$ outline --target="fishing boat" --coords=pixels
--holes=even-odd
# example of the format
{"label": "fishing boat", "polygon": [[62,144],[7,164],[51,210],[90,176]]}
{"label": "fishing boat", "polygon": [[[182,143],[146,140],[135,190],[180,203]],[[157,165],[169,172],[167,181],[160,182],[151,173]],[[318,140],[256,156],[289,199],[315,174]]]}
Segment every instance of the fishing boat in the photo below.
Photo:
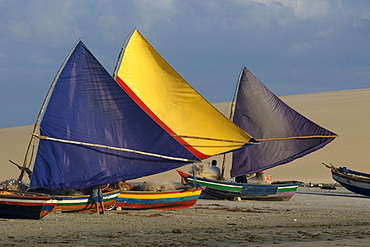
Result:
{"label": "fishing boat", "polygon": [[246,184],[233,182],[232,180],[227,181],[218,181],[192,175],[192,174],[179,170],[177,170],[181,177],[184,178],[187,184],[196,184],[201,186],[205,188],[202,193],[202,197],[207,199],[224,200],[254,200],[277,201],[289,201],[296,191],[300,183],[274,184]]}
{"label": "fishing boat", "polygon": [[365,173],[352,170],[351,170],[346,167],[339,167],[337,168],[332,165],[333,164],[327,165],[323,163],[325,165],[329,168],[331,169],[332,177],[334,180],[347,189],[355,193],[367,196],[370,196],[370,174]]}
{"label": "fishing boat", "polygon": [[[252,146],[246,149],[237,150],[232,153],[232,167],[230,173],[230,178],[242,178],[249,174],[257,173],[276,166],[283,165],[296,159],[302,157],[323,147],[332,141],[337,135],[309,120],[283,102],[260,82],[247,68],[243,66],[239,77],[237,90],[235,94],[235,108],[231,117],[235,124],[252,135],[260,144]],[[189,184],[200,184],[206,187],[202,194],[206,197],[216,199],[234,199],[232,198],[267,200],[280,200],[287,201],[293,196],[300,183],[287,181],[282,183],[261,184],[239,183],[229,180],[228,182],[205,179],[194,174],[184,172],[179,169],[179,173]]]}
{"label": "fishing boat", "polygon": [[[150,44],[137,29],[134,29],[125,41],[117,62],[113,77],[122,88],[134,101],[158,126],[161,130],[146,128],[148,134],[157,134],[158,130],[165,133],[172,142],[163,142],[163,146],[158,145],[159,140],[155,138],[146,142],[147,146],[156,146],[159,151],[165,151],[169,155],[185,158],[187,164],[199,162],[203,159],[234,150],[245,148],[257,143],[249,134],[239,128],[210,104],[185,81]],[[202,189],[196,188],[182,189],[174,191],[157,191],[153,192],[141,191],[122,191],[118,197],[117,202],[118,207],[133,209],[167,209],[182,208],[192,206],[200,195]],[[148,171],[158,168],[158,172],[174,169],[174,166],[169,167],[166,162],[162,162],[156,166],[147,167],[144,171]]]}
{"label": "fishing boat", "polygon": [[178,209],[192,207],[196,202],[200,196],[203,189],[201,188],[195,188],[191,189],[185,188],[187,189],[179,189],[172,191],[121,191],[117,199],[116,207],[122,209],[132,209],[137,210],[150,209],[161,210]]}
{"label": "fishing boat", "polygon": [[[88,189],[80,190],[67,189],[63,190],[58,190],[47,188],[22,188],[19,180],[14,181],[11,180],[3,182],[5,186],[4,191],[9,191],[10,188],[18,190],[14,199],[15,201],[19,193],[23,194],[27,192],[19,192],[25,190],[32,195],[52,196],[53,198],[57,198],[55,207],[51,208],[53,212],[84,212],[91,211],[95,210],[95,205],[90,203],[90,195]],[[104,208],[106,210],[114,208],[116,204],[116,199],[120,191],[111,189],[107,191],[109,185],[102,185]],[[18,167],[21,171],[25,171],[31,179],[32,176],[32,171],[28,168],[24,168],[20,166],[10,159],[9,161],[13,164]]]}
{"label": "fishing boat", "polygon": [[7,190],[0,190],[0,218],[8,218],[35,219],[40,219],[47,215],[55,206],[59,199],[59,198],[46,195],[28,192],[13,191]]}
{"label": "fishing boat", "polygon": [[[95,211],[96,209],[94,204],[90,203],[90,196],[89,194],[86,194],[82,195],[73,195],[67,196],[65,195],[61,196],[56,205],[53,209],[52,211],[55,212],[86,212]],[[117,199],[119,195],[120,191],[118,190],[115,190],[111,191],[106,191],[102,193],[103,197],[103,201],[104,209],[106,210],[110,210],[114,208],[115,208]]]}
{"label": "fishing boat", "polygon": [[[18,180],[21,181],[26,171],[33,165],[30,181],[30,187],[27,191],[34,192],[44,191],[59,198],[52,210],[57,211],[68,212],[91,211],[95,210],[91,202],[89,193],[85,194],[80,193],[72,195],[65,194],[64,191],[72,189],[78,191],[96,184],[106,184],[111,181],[122,177],[122,172],[117,172],[121,158],[110,158],[119,155],[111,153],[105,151],[104,144],[111,144],[114,127],[117,117],[111,117],[116,111],[122,110],[115,104],[122,104],[122,102],[116,102],[114,97],[120,97],[110,91],[122,91],[109,74],[105,70],[81,41],[78,41],[65,60],[57,74],[48,92],[35,123],[21,173]],[[120,190],[104,191],[103,196],[103,203],[105,210],[114,207]],[[13,200],[19,199],[21,204],[25,201],[23,196],[15,194]],[[32,157],[36,146],[37,148],[36,157]],[[21,219],[24,215],[18,212]],[[123,114],[117,114],[119,119]],[[110,108],[110,103],[114,108]]]}

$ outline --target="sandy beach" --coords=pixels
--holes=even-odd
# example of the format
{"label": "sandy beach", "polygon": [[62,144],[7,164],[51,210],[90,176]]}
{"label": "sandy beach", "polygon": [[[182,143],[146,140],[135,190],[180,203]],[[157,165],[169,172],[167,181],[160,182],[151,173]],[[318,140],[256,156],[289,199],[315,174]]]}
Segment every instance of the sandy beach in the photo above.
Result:
{"label": "sandy beach", "polygon": [[335,190],[325,190],[315,187],[305,188],[301,187],[289,202],[236,201],[200,200],[192,208],[166,211],[149,210],[141,211],[109,211],[104,215],[93,215],[86,213],[74,214],[62,213],[50,213],[41,220],[18,220],[0,219],[0,226],[3,232],[0,236],[1,246],[370,246],[369,198],[354,194],[340,187]]}

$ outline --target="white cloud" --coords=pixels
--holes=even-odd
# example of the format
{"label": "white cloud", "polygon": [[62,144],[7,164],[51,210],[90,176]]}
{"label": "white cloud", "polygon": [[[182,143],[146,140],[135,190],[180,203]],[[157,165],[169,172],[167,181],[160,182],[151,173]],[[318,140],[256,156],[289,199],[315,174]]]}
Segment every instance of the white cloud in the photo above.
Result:
{"label": "white cloud", "polygon": [[333,5],[337,5],[340,1],[316,0],[308,0],[310,1],[304,0],[252,0],[250,1],[240,1],[243,2],[254,2],[262,4],[266,7],[265,8],[272,12],[277,12],[284,13],[293,12],[295,18],[300,19],[311,19],[315,20],[319,18],[326,18],[333,6]]}
{"label": "white cloud", "polygon": [[344,8],[340,0],[236,0],[235,4],[247,12],[246,17],[251,25],[256,24],[275,26],[277,25],[283,28],[288,28],[307,23],[314,25],[326,25],[335,21],[346,19],[346,17],[350,12]]}
{"label": "white cloud", "polygon": [[337,4],[334,1],[314,0],[309,1],[305,0],[299,0],[295,1],[291,0],[292,1],[280,1],[282,4],[287,3],[285,6],[289,7],[293,9],[296,17],[299,19],[306,19],[310,20],[325,19],[327,18],[333,5]]}

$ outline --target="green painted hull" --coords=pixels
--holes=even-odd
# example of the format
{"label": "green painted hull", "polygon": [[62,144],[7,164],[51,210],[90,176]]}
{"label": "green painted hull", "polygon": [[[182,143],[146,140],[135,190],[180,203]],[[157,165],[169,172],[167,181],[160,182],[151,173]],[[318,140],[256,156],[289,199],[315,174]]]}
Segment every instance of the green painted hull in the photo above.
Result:
{"label": "green painted hull", "polygon": [[295,183],[287,184],[247,184],[231,182],[219,181],[211,180],[203,178],[194,177],[189,174],[178,170],[179,173],[188,184],[199,185],[205,188],[202,193],[203,198],[226,200],[234,200],[237,198],[251,200],[261,200],[282,201],[286,201],[290,200],[295,193],[298,188],[299,184]]}

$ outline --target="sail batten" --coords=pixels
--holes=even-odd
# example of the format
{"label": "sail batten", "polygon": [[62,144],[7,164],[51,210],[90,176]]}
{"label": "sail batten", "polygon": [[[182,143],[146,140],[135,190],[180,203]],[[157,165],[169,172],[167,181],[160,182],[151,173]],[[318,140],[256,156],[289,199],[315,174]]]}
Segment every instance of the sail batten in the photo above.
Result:
{"label": "sail batten", "polygon": [[244,142],[236,140],[232,140],[220,139],[206,137],[196,136],[177,135],[172,135],[175,137],[187,138],[192,139],[201,139],[213,141],[226,142],[236,143],[249,144],[257,144],[259,143],[253,142]]}
{"label": "sail batten", "polygon": [[233,122],[238,126],[252,135],[261,144],[233,152],[231,175],[233,177],[253,173],[277,166],[285,164],[322,148],[336,138],[336,134],[318,125],[300,114],[286,104],[263,85],[247,68],[243,67],[240,75],[233,117]]}
{"label": "sail batten", "polygon": [[176,160],[185,162],[192,163],[196,162],[196,160],[190,160],[181,158],[165,156],[166,155],[161,155],[130,149],[125,148],[115,147],[93,143],[89,143],[77,141],[59,139],[45,136],[41,136],[34,133],[32,133],[32,135],[40,139],[65,143],[80,145],[87,146],[104,148],[114,150],[128,152],[135,153],[143,155],[151,156],[172,160]]}
{"label": "sail batten", "polygon": [[285,137],[277,138],[279,137],[274,138],[258,139],[255,140],[261,142],[265,141],[269,141],[284,140],[300,139],[304,139],[319,138],[335,138],[339,136],[337,135],[332,135],[326,136],[322,135],[319,135],[315,136],[299,136],[289,137]]}
{"label": "sail batten", "polygon": [[[160,55],[139,32],[136,28],[126,41],[116,67],[114,76],[116,80],[121,86],[142,108],[149,115],[164,129],[170,134],[180,143],[200,159],[204,159],[211,156],[232,151],[255,143],[251,136],[234,124],[219,112],[190,86]],[[217,139],[220,140],[237,140],[240,144],[235,146],[231,146],[224,143],[212,141]],[[204,138],[184,138],[184,136],[206,137]]]}

